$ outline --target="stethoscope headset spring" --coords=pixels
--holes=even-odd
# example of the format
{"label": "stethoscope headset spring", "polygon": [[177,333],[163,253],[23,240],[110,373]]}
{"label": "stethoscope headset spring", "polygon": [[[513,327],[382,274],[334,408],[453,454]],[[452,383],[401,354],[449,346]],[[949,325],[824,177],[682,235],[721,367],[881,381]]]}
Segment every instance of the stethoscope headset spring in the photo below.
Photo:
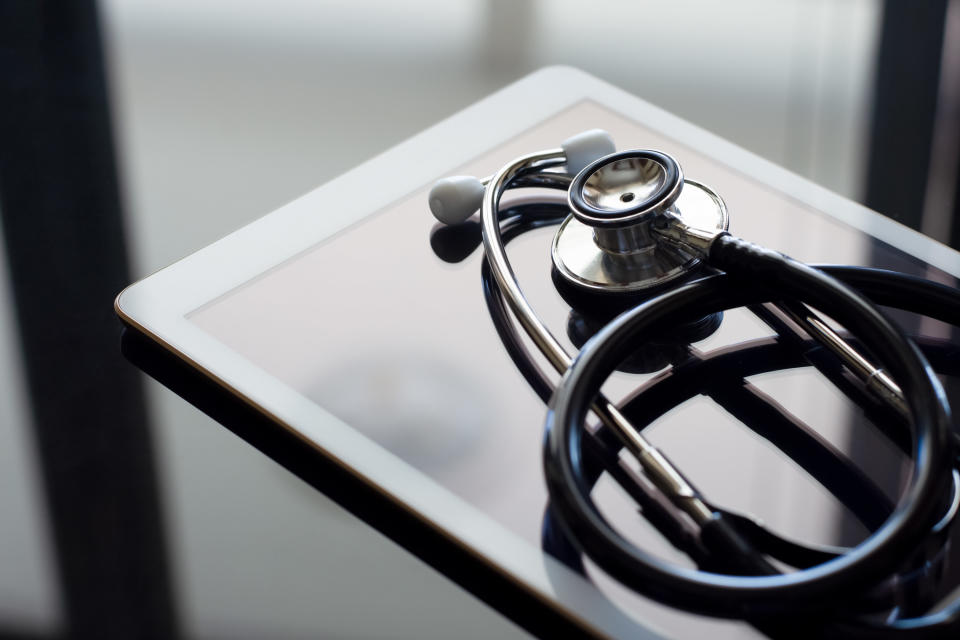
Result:
{"label": "stethoscope headset spring", "polygon": [[[430,194],[430,207],[443,225],[465,225],[479,207],[484,256],[484,291],[500,336],[531,386],[548,402],[543,462],[550,499],[547,520],[570,546],[627,587],[662,602],[707,615],[744,618],[772,635],[817,634],[867,637],[908,634],[955,636],[960,628],[960,601],[929,614],[895,607],[881,585],[904,582],[905,561],[937,539],[941,549],[957,511],[957,437],[952,433],[947,400],[935,373],[917,346],[869,302],[914,310],[960,327],[960,294],[951,288],[900,274],[854,267],[814,268],[730,235],[725,204],[709,187],[684,178],[678,162],[663,152],[644,150],[617,153],[607,133],[594,130],[570,138],[559,148],[521,156],[488,178],[456,177],[439,181]],[[911,453],[913,471],[899,501],[871,518],[872,535],[851,550],[819,550],[784,541],[750,519],[713,506],[644,436],[636,424],[642,393],[620,408],[600,394],[600,387],[628,354],[669,327],[694,326],[730,308],[755,308],[772,301],[829,353],[862,377],[855,390],[899,417],[887,434]],[[518,285],[504,243],[529,228],[561,223],[552,247],[554,281],[568,302],[603,309],[608,321],[571,357],[531,308]],[[615,459],[620,448],[632,454],[659,495],[627,485],[654,526],[688,550],[698,569],[678,567],[632,544],[608,522],[590,496],[600,470],[617,476]],[[500,211],[500,198],[506,190],[524,187],[567,189],[567,206],[536,204]],[[555,388],[527,351],[508,316],[513,317],[561,378]],[[824,309],[857,340],[844,340],[807,308]],[[805,454],[814,466],[827,460],[812,442],[801,440],[791,455]],[[591,410],[604,425],[594,433],[583,428]],[[843,470],[845,462],[830,459],[827,467]],[[784,331],[777,317],[766,317],[768,324]],[[771,558],[795,567],[787,573]],[[779,345],[795,355],[797,345]]]}

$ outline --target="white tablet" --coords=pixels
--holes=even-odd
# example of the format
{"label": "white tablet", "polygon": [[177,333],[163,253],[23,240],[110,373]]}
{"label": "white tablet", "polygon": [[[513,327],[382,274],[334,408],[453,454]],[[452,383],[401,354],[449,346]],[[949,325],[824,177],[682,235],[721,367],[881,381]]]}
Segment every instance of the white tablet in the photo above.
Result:
{"label": "white tablet", "polygon": [[[461,247],[457,262],[438,242],[425,194],[437,178],[457,174],[488,175],[518,154],[554,147],[576,132],[600,127],[610,132],[619,147],[664,149],[679,160],[687,177],[709,184],[726,199],[734,233],[806,261],[891,266],[952,283],[960,273],[960,254],[865,208],[852,203],[595,78],[571,68],[548,68],[525,78],[217,242],[125,289],[115,305],[122,321],[269,418],[273,428],[291,433],[317,453],[318,464],[334,463],[463,552],[574,631],[618,638],[674,636],[761,637],[744,622],[710,619],[677,611],[627,591],[588,563],[584,574],[555,559],[543,543],[543,519],[547,498],[540,462],[544,407],[511,362],[491,321],[480,285],[481,251]],[[758,514],[776,531],[817,542],[854,542],[862,533],[829,493],[702,397],[672,412],[650,430],[651,438],[717,503]],[[804,419],[820,427],[839,449],[850,450],[853,409],[814,376],[799,371],[763,376],[755,382]],[[569,310],[550,283],[550,228],[523,234],[508,249],[528,298],[557,335],[565,336]],[[701,349],[765,335],[759,322],[733,312]],[[671,561],[684,562],[653,532],[637,533]],[[619,374],[612,386],[626,391],[647,378],[638,374]],[[623,527],[637,514],[622,508]],[[537,621],[520,621],[537,632]]]}

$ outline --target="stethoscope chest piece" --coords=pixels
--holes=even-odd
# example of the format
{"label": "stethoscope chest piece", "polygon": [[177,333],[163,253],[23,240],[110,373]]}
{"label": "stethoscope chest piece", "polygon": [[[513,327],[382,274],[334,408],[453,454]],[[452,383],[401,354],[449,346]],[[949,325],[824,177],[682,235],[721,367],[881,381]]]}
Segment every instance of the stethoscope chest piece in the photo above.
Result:
{"label": "stethoscope chest piece", "polygon": [[651,228],[655,220],[666,215],[678,216],[685,224],[698,229],[724,231],[729,226],[726,205],[713,190],[697,182],[685,179],[677,161],[665,153],[648,150],[634,150],[606,156],[585,167],[573,180],[568,191],[568,203],[572,212],[557,231],[552,247],[552,259],[557,275],[574,288],[603,293],[639,293],[656,289],[687,274],[700,263],[698,258],[673,244],[658,241]]}

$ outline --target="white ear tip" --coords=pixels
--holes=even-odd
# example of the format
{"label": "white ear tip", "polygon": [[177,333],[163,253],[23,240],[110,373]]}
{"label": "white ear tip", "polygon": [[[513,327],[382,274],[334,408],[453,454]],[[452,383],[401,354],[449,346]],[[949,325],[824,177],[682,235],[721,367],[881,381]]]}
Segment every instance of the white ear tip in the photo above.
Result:
{"label": "white ear tip", "polygon": [[565,153],[567,161],[567,171],[572,176],[576,175],[585,167],[595,160],[615,152],[616,148],[612,138],[609,133],[601,129],[592,129],[575,135],[565,140],[561,145]]}
{"label": "white ear tip", "polygon": [[434,216],[442,223],[449,225],[458,224],[465,221],[479,209],[482,203],[485,188],[478,178],[471,176],[454,176],[439,180],[431,189],[429,195],[429,206]]}

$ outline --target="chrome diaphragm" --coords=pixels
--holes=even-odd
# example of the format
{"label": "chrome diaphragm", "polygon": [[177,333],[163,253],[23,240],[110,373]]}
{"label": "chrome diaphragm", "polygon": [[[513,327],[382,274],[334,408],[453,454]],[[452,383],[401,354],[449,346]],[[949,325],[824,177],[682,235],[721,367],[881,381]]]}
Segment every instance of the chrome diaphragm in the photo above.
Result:
{"label": "chrome diaphragm", "polygon": [[690,227],[707,230],[725,231],[729,223],[726,207],[719,195],[705,185],[685,178],[678,162],[668,154],[651,150],[634,150],[608,155],[586,166],[573,180],[568,191],[568,203],[572,213],[560,226],[552,246],[552,261],[559,275],[575,287],[600,292],[639,292],[655,289],[688,273],[701,262],[698,257],[673,243],[664,242],[652,230],[652,224],[666,216],[674,216]]}

